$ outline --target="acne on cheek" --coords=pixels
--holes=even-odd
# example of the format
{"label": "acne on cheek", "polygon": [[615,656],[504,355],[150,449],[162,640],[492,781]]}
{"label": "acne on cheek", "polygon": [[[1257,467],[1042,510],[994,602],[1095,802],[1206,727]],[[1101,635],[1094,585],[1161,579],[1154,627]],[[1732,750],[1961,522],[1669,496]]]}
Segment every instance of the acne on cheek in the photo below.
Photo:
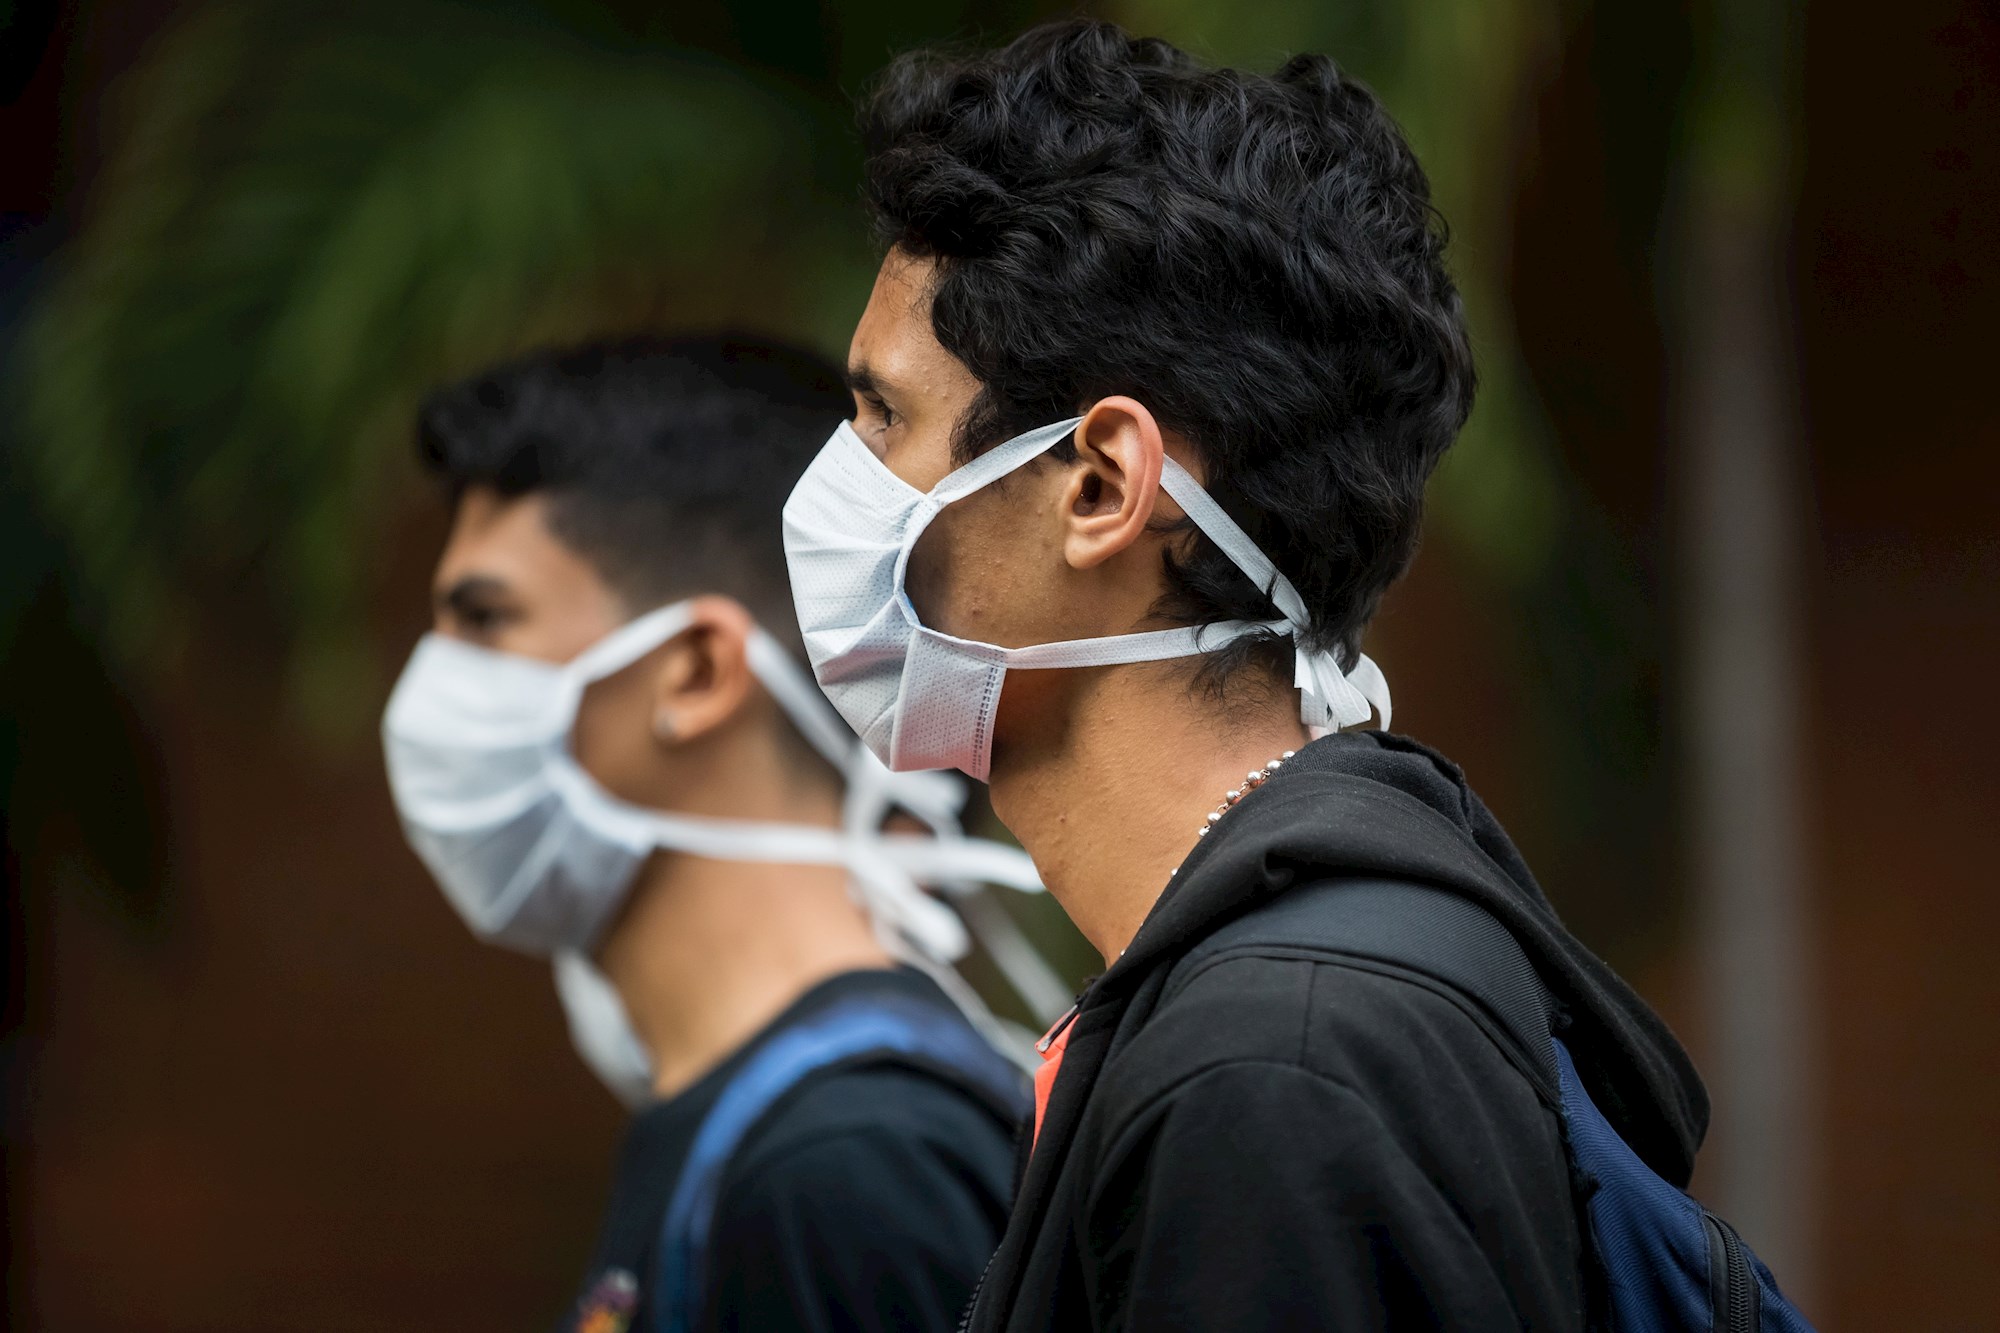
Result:
{"label": "acne on cheek", "polygon": [[[1039,488],[1002,483],[964,500],[953,524],[941,535],[940,548],[931,567],[932,604],[952,622],[936,627],[966,637],[1010,645],[1037,641],[1031,629],[1048,588],[1049,573],[1063,556],[1060,529],[1023,510],[1049,499]],[[943,524],[951,509],[937,521]]]}

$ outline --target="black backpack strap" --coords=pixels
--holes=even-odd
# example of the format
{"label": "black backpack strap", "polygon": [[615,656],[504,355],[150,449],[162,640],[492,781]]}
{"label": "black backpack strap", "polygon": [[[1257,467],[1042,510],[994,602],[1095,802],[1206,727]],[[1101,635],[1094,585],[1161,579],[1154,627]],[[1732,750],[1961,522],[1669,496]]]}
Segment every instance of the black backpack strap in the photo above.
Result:
{"label": "black backpack strap", "polygon": [[1168,983],[1169,993],[1211,963],[1229,954],[1262,953],[1328,955],[1387,966],[1419,975],[1472,1000],[1542,1074],[1548,1091],[1560,1086],[1550,1022],[1551,1004],[1540,978],[1510,931],[1488,912],[1462,895],[1405,880],[1331,879],[1297,885],[1238,916],[1202,940],[1176,964]]}

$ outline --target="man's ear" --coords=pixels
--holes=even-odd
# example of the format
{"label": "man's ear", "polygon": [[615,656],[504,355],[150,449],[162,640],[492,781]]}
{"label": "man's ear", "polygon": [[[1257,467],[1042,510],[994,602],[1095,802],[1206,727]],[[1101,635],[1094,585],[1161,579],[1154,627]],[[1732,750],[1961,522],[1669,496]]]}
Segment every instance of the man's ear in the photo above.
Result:
{"label": "man's ear", "polygon": [[1158,497],[1164,447],[1160,427],[1148,408],[1130,397],[1112,396],[1093,404],[1077,428],[1074,439],[1079,465],[1072,469],[1063,495],[1065,518],[1064,558],[1075,569],[1091,568],[1124,551],[1146,531]]}
{"label": "man's ear", "polygon": [[756,683],[748,661],[748,641],[755,623],[747,609],[731,598],[717,595],[694,598],[689,604],[691,623],[658,651],[652,682],[652,727],[658,742],[671,748],[709,737],[741,713]]}

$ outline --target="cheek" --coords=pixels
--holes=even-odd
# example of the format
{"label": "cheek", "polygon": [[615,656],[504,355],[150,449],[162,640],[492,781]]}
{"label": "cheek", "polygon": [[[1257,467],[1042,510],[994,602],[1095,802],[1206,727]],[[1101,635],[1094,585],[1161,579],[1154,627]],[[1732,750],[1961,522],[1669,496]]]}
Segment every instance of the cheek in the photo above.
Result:
{"label": "cheek", "polygon": [[953,603],[953,594],[960,582],[956,561],[962,539],[961,506],[954,506],[937,516],[925,530],[911,552],[906,569],[905,589],[921,623],[928,627],[963,637],[963,623]]}
{"label": "cheek", "polygon": [[923,534],[912,553],[906,588],[923,625],[960,637],[1012,647],[1041,642],[1042,603],[1051,584],[1048,544],[1025,495],[1010,490],[985,490],[944,511]]}
{"label": "cheek", "polygon": [[647,804],[653,742],[648,692],[628,673],[592,684],[580,705],[570,741],[572,752],[583,770],[608,791],[626,801]]}
{"label": "cheek", "polygon": [[600,629],[603,619],[563,609],[550,613],[533,607],[501,623],[496,630],[479,637],[479,641],[494,649],[555,664],[568,662],[595,643],[603,635]]}
{"label": "cheek", "polygon": [[898,423],[870,442],[889,471],[916,490],[927,492],[952,471],[956,465],[952,453],[949,432],[935,430],[922,430],[908,423]]}

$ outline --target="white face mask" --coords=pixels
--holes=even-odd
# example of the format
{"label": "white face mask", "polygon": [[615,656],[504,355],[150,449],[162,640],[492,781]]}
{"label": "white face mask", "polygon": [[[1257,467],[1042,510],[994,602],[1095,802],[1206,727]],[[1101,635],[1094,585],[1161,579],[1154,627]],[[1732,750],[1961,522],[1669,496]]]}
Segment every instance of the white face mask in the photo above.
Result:
{"label": "white face mask", "polygon": [[651,1099],[655,1081],[655,1068],[651,1054],[633,1026],[618,991],[584,953],[562,949],[553,958],[554,979],[574,1048],[587,1067],[628,1107],[636,1109]]}
{"label": "white face mask", "polygon": [[[1269,595],[1284,618],[1266,622],[1237,621],[1011,648],[958,638],[921,625],[905,589],[910,552],[941,509],[1029,463],[1070,434],[1082,419],[1074,418],[1019,435],[947,475],[926,494],[899,479],[844,422],[805,472],[784,509],[784,536],[795,601],[808,655],[825,694],[874,753],[894,770],[956,768],[982,781],[990,770],[993,725],[1007,670],[1099,666],[1188,657],[1213,650],[1258,632],[1288,633],[1301,642],[1308,611],[1295,588],[1177,462],[1164,458],[1161,486],[1231,561]],[[1294,665],[1303,721],[1318,731],[1366,722],[1372,708],[1386,729],[1392,716],[1386,680],[1365,654],[1345,673],[1332,653],[1298,648]]]}
{"label": "white face mask", "polygon": [[[958,915],[920,886],[969,893],[977,881],[1031,891],[1041,887],[1030,860],[1019,849],[962,837],[956,829],[964,789],[936,774],[892,774],[855,741],[804,672],[762,629],[752,629],[748,664],[804,736],[844,774],[848,784],[842,829],[681,815],[635,806],[610,794],[577,765],[568,740],[587,685],[621,671],[689,627],[692,612],[684,602],[641,615],[563,666],[498,652],[432,633],[420,641],[388,704],[382,727],[391,787],[407,836],[463,919],[480,938],[556,960],[557,983],[580,1054],[616,1092],[630,1100],[651,1088],[651,1064],[614,990],[587,955],[625,898],[641,864],[657,848],[721,859],[844,866],[886,949],[937,972],[967,951],[967,932]],[[981,937],[1024,996],[1040,1011],[1064,992],[1044,963],[1002,924],[1010,938]],[[883,818],[900,806],[939,832],[932,838],[880,834]]]}

